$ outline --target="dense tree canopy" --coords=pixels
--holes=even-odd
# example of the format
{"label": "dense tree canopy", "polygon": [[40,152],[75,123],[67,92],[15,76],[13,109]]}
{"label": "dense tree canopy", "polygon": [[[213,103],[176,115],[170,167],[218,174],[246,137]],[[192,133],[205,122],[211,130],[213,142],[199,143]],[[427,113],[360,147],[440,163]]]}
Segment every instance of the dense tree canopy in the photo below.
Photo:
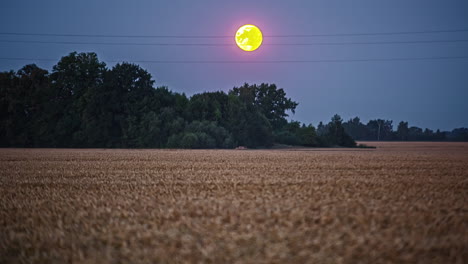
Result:
{"label": "dense tree canopy", "polygon": [[136,65],[127,63],[116,64],[112,69],[107,69],[104,63],[100,62],[95,53],[71,53],[60,60],[50,73],[33,65],[28,65],[16,72],[4,72],[0,74],[1,145],[6,146],[51,147],[175,147],[198,148],[231,148],[241,143],[253,147],[272,145],[269,123],[256,107],[251,111],[247,111],[247,106],[240,99],[222,92],[198,94],[189,99],[183,94],[173,93],[165,87],[153,88],[154,82],[148,72]]}
{"label": "dense tree canopy", "polygon": [[[353,139],[398,139],[402,140],[448,138],[449,134],[410,127],[404,122],[400,123],[396,132],[392,131],[392,122],[385,120],[371,120],[366,126],[357,118],[345,122],[336,114],[328,124],[320,123],[316,130],[314,126],[286,120],[289,112],[294,112],[298,104],[286,96],[285,91],[273,84],[250,85],[246,83],[239,87],[235,87],[226,93],[222,91],[201,93],[188,97],[184,94],[172,92],[166,87],[154,87],[154,81],[149,73],[137,65],[129,63],[119,63],[110,69],[93,53],[79,53],[73,52],[61,59],[53,68],[51,73],[34,65],[27,65],[16,72],[0,72],[0,147],[107,147],[130,148],[233,148],[237,146],[258,147],[269,147],[275,144],[310,146],[356,146]],[[460,129],[452,132],[454,139],[466,140],[467,129]]]}
{"label": "dense tree canopy", "polygon": [[[185,94],[175,93],[164,87],[154,88],[154,81],[149,73],[137,65],[129,63],[120,63],[109,69],[100,61],[95,53],[79,53],[73,52],[61,59],[53,68],[51,73],[34,65],[26,65],[21,70],[0,73],[1,146],[36,147],[110,147],[139,148],[233,148],[240,145],[250,147],[269,147],[276,143],[310,146],[324,145],[328,141],[319,139],[313,126],[287,121],[288,111],[293,112],[298,104],[287,97],[285,91],[273,84],[247,85],[235,87],[227,93],[221,91],[196,94],[189,98]],[[332,144],[340,144],[344,142],[331,140]]]}

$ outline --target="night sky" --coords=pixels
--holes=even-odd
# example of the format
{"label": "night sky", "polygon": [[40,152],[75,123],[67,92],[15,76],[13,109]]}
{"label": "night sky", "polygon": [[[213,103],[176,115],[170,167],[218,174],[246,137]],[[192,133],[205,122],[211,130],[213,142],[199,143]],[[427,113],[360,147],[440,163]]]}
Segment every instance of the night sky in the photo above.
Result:
{"label": "night sky", "polygon": [[[230,38],[184,39],[57,37],[0,35],[0,58],[32,58],[28,61],[0,60],[0,71],[17,70],[26,64],[32,63],[49,70],[63,56],[73,51],[94,52],[110,67],[116,63],[108,61],[139,61],[144,60],[197,61],[345,60],[386,58],[457,57],[468,57],[468,42],[360,45],[270,46],[265,45],[253,52],[241,51],[234,42],[235,31],[243,24],[256,24],[266,36],[283,35],[372,33],[468,29],[468,1],[430,1],[426,0],[378,1],[373,0],[363,1],[222,1],[194,0],[157,1],[153,0],[131,1],[116,0],[110,1],[83,0],[79,1],[2,1],[0,9],[0,32],[70,34],[131,35],[233,36]],[[137,63],[152,74],[157,86],[166,85],[172,90],[190,95],[206,91],[228,90],[244,83],[274,83],[285,90],[288,96],[300,103],[292,119],[316,125],[320,121],[328,121],[333,114],[338,113],[346,120],[357,115],[365,122],[372,118],[394,119],[394,129],[401,120],[409,121],[409,125],[447,130],[468,125],[468,58],[439,60],[405,61],[284,63],[250,64],[246,63],[198,64],[169,64]],[[468,40],[468,31],[445,33],[353,36],[330,36],[299,38],[264,37],[264,44],[331,42],[367,42]],[[98,45],[97,42],[174,43],[216,43],[231,44],[226,46],[134,46]],[[90,42],[95,44],[67,44],[2,43],[1,40],[16,40]],[[39,61],[34,59],[52,59],[56,61]]]}

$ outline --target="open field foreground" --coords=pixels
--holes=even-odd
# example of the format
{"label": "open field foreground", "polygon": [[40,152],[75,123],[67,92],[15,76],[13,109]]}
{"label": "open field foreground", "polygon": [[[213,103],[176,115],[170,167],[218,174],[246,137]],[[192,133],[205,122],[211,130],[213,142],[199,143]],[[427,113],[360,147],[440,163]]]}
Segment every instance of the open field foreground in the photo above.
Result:
{"label": "open field foreground", "polygon": [[373,143],[365,142],[369,145],[378,145],[377,149],[221,150],[86,150],[44,149],[0,149],[0,263],[202,263],[468,263],[468,143]]}

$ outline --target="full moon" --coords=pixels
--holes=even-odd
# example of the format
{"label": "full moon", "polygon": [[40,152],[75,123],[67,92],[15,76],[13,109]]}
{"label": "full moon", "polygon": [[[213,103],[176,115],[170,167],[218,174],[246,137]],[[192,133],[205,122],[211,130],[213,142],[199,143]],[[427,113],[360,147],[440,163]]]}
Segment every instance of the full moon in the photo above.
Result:
{"label": "full moon", "polygon": [[240,27],[237,31],[235,37],[236,43],[240,49],[244,50],[245,51],[253,51],[257,49],[261,46],[263,38],[262,33],[259,28],[254,25],[247,24]]}

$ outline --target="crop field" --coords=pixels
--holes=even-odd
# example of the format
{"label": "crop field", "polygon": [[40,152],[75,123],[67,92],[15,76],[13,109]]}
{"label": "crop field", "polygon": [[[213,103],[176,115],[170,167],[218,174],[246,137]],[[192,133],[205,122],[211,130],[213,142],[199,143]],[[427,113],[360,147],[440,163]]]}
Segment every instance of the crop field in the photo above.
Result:
{"label": "crop field", "polygon": [[267,150],[132,150],[88,149],[0,149],[0,263],[299,263],[468,263],[468,143],[388,143],[366,142],[378,149],[289,149]]}

